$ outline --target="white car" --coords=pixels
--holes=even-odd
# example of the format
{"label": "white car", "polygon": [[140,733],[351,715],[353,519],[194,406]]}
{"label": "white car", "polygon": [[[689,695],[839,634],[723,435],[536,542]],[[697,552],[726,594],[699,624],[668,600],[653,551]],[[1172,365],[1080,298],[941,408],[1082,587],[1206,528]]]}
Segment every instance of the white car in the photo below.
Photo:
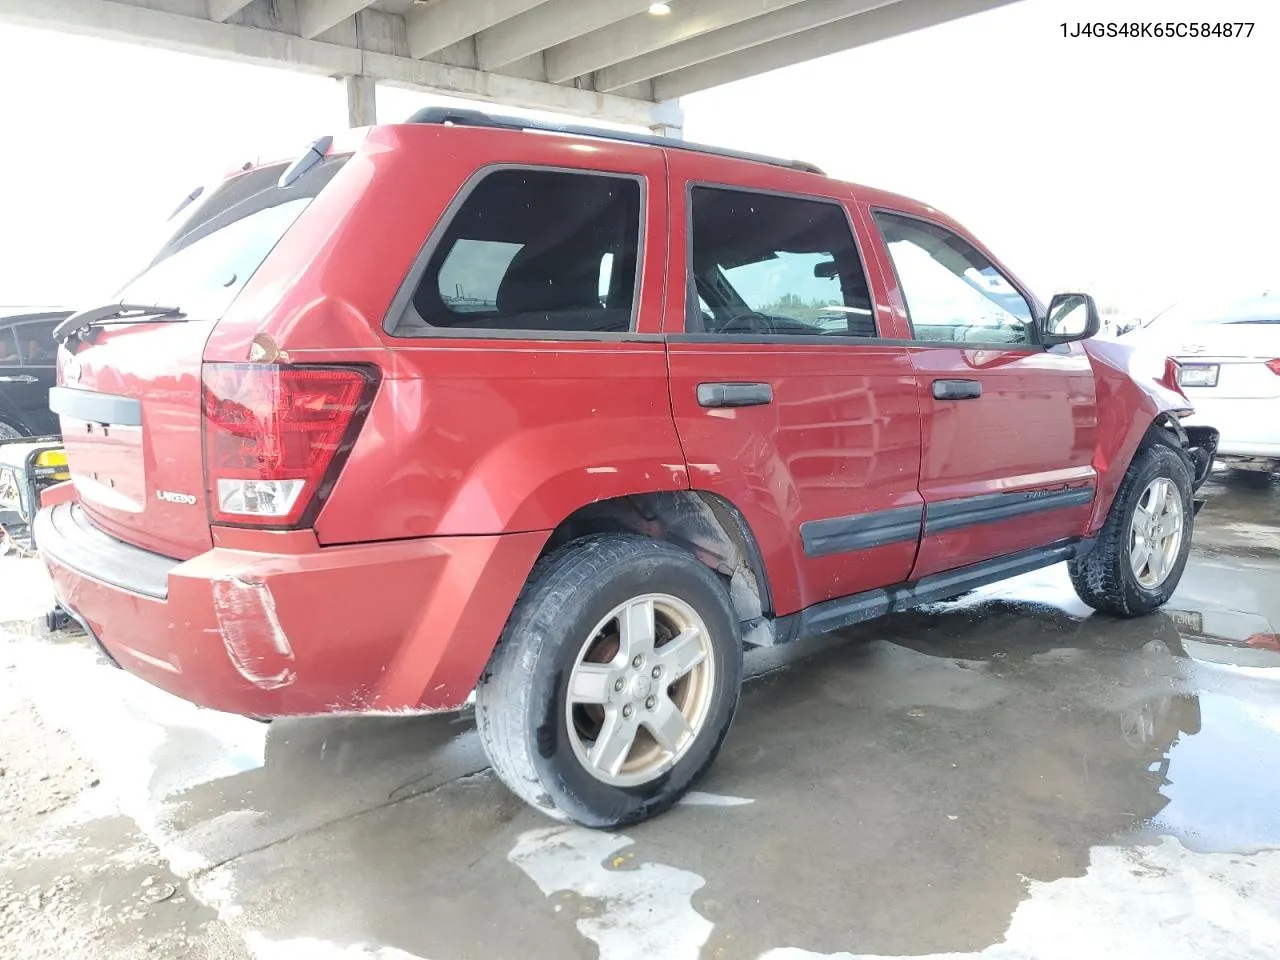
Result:
{"label": "white car", "polygon": [[1217,458],[1233,468],[1266,474],[1280,470],[1280,290],[1230,303],[1214,305],[1177,305],[1164,312],[1145,327],[1126,335],[1123,340],[1172,356],[1181,364],[1180,383],[1195,408],[1195,416],[1185,419],[1186,424],[1211,424],[1221,432]]}

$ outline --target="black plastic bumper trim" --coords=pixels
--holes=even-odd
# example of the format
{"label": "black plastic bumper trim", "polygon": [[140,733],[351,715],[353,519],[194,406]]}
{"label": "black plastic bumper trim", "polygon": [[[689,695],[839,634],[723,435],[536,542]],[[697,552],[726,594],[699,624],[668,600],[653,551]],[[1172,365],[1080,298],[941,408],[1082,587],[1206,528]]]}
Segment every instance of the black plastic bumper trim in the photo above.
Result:
{"label": "black plastic bumper trim", "polygon": [[59,415],[90,422],[118,426],[142,426],[141,404],[137,399],[58,386],[49,390],[49,408]]}
{"label": "black plastic bumper trim", "polygon": [[35,518],[34,532],[40,551],[52,561],[93,579],[126,591],[161,600],[168,599],[168,574],[182,562],[119,541],[94,526],[79,503],[64,503],[40,511]]}

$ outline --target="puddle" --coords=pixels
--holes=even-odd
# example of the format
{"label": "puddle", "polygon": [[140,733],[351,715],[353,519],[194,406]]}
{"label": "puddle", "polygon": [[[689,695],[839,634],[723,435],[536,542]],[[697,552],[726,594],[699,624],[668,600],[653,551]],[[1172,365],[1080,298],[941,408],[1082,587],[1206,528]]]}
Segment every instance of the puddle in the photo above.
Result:
{"label": "puddle", "polygon": [[1160,793],[1169,800],[1167,806],[1139,829],[1146,834],[1177,836],[1189,848],[1203,852],[1250,852],[1280,845],[1280,686],[1272,704],[1248,704],[1224,694],[1202,693],[1198,696],[1199,732],[1181,737],[1169,748]]}

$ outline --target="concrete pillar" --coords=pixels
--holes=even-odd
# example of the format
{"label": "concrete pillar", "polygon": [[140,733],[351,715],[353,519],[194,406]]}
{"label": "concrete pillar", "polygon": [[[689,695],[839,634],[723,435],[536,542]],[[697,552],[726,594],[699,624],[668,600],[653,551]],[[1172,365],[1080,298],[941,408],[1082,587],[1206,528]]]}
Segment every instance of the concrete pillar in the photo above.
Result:
{"label": "concrete pillar", "polygon": [[352,75],[344,78],[348,108],[348,125],[353,128],[376,124],[376,82],[372,77],[361,75]]}
{"label": "concrete pillar", "polygon": [[684,113],[677,98],[660,104],[655,111],[655,122],[650,124],[650,132],[656,136],[666,137],[679,140],[683,140],[683,129]]}

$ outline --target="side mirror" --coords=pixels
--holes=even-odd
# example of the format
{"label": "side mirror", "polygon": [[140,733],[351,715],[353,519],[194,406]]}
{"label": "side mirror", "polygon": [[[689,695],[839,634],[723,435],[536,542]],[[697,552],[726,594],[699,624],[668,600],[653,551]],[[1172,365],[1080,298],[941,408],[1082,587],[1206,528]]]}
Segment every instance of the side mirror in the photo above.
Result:
{"label": "side mirror", "polygon": [[1101,330],[1101,320],[1095,301],[1090,295],[1081,293],[1062,293],[1054,296],[1049,305],[1045,318],[1040,325],[1041,343],[1050,346],[1091,338]]}

